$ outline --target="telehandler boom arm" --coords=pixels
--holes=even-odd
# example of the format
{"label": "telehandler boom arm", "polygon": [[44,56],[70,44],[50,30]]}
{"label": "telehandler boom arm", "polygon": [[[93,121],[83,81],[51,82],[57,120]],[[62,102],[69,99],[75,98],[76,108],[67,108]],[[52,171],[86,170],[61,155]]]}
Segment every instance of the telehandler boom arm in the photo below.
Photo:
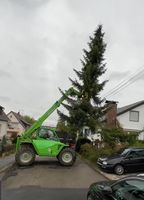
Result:
{"label": "telehandler boom arm", "polygon": [[23,133],[22,138],[26,138],[30,137],[33,133],[35,131],[39,128],[40,128],[43,122],[55,111],[68,96],[74,94],[78,94],[78,93],[75,89],[71,87],[72,88],[70,88],[66,91],[65,92],[60,99],[53,104],[38,120],[28,129]]}

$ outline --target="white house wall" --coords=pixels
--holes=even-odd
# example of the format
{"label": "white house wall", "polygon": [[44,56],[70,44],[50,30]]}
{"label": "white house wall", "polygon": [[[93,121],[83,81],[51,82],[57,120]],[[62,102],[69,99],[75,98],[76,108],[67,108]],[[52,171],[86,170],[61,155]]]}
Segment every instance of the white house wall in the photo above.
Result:
{"label": "white house wall", "polygon": [[137,108],[130,110],[133,111],[139,111],[139,120],[138,122],[130,121],[129,118],[129,113],[130,111],[127,112],[118,116],[117,118],[119,122],[122,126],[124,128],[129,129],[142,130],[144,127],[144,105],[140,105],[142,106],[136,107]]}
{"label": "white house wall", "polygon": [[10,120],[11,122],[12,127],[15,129],[17,129],[19,133],[23,132],[25,129],[23,127],[17,119],[11,111],[7,116]]}
{"label": "white house wall", "polygon": [[7,134],[8,123],[4,121],[0,121],[0,139],[5,135]]}
{"label": "white house wall", "polygon": [[[133,109],[118,116],[117,118],[120,124],[124,129],[135,130],[143,130],[144,128],[144,105],[142,105]],[[130,121],[129,119],[130,111],[139,111],[139,120],[138,122]],[[141,134],[139,139],[140,139],[144,140],[144,133]]]}
{"label": "white house wall", "polygon": [[139,139],[140,140],[144,140],[144,132],[142,132],[141,134],[140,132]]}

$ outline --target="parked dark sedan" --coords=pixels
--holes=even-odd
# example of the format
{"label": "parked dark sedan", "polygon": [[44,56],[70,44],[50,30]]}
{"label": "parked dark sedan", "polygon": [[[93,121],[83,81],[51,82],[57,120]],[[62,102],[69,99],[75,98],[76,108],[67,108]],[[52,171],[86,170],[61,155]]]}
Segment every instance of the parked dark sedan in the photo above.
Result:
{"label": "parked dark sedan", "polygon": [[98,159],[97,164],[103,169],[107,171],[110,171],[115,173],[119,175],[122,175],[124,172],[129,171],[134,171],[134,172],[143,170],[144,172],[144,148],[130,148],[126,149],[120,154],[108,157],[100,158]]}
{"label": "parked dark sedan", "polygon": [[144,200],[144,174],[138,174],[138,175],[126,177],[120,180],[114,181],[109,181],[94,183],[90,186],[87,196],[87,200]]}

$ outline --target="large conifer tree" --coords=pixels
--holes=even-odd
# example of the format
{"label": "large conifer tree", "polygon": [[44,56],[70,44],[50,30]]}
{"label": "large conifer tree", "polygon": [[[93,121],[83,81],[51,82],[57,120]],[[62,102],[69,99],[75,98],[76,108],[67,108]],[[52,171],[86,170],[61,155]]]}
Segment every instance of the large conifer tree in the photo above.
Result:
{"label": "large conifer tree", "polygon": [[99,25],[95,32],[94,33],[93,37],[90,37],[90,41],[88,44],[88,50],[83,49],[84,53],[83,60],[81,60],[82,65],[82,69],[78,72],[75,68],[74,70],[78,78],[74,80],[70,79],[74,88],[81,94],[81,98],[80,99],[77,95],[75,98],[67,98],[67,104],[63,104],[63,106],[67,109],[69,114],[67,115],[66,115],[59,111],[58,112],[59,115],[61,120],[66,121],[69,126],[75,130],[76,130],[80,131],[82,127],[87,126],[93,131],[99,126],[100,119],[102,115],[102,109],[101,104],[103,100],[99,96],[101,91],[102,91],[106,81],[100,81],[100,77],[105,73],[104,53],[106,48],[106,45],[104,41],[104,34],[102,30],[102,25]]}

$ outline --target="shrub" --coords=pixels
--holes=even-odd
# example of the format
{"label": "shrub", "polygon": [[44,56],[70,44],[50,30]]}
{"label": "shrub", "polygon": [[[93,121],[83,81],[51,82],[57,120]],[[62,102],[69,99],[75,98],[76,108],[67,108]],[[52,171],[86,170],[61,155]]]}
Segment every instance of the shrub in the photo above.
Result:
{"label": "shrub", "polygon": [[86,143],[86,144],[81,145],[80,152],[80,153],[83,157],[87,157],[96,150],[94,148],[91,144]]}
{"label": "shrub", "polygon": [[96,149],[94,145],[93,147],[91,144],[85,144],[81,146],[80,153],[82,156],[83,157],[93,162],[97,162],[95,161],[100,157],[108,156],[117,152],[113,149],[111,148],[104,148]]}
{"label": "shrub", "polygon": [[135,143],[131,146],[138,147],[143,147],[144,149],[144,141],[137,140],[139,141],[135,141]]}
{"label": "shrub", "polygon": [[87,143],[90,144],[91,142],[89,139],[85,138],[79,138],[76,143],[76,149],[75,147],[76,152],[80,152],[81,145],[83,145]]}
{"label": "shrub", "polygon": [[2,138],[1,144],[2,142],[2,149],[3,147],[3,146],[7,144],[7,140],[5,134]]}
{"label": "shrub", "polygon": [[15,145],[13,144],[7,144],[3,146],[3,152],[13,152],[15,149]]}
{"label": "shrub", "polygon": [[11,136],[11,138],[10,138],[13,144],[16,144],[17,138],[17,133],[13,133]]}
{"label": "shrub", "polygon": [[121,128],[116,128],[114,129],[103,129],[101,134],[102,134],[103,141],[107,144],[113,148],[119,144],[124,144],[129,146],[134,145],[137,140],[138,134],[140,133],[137,133],[133,132],[129,133],[125,131]]}

